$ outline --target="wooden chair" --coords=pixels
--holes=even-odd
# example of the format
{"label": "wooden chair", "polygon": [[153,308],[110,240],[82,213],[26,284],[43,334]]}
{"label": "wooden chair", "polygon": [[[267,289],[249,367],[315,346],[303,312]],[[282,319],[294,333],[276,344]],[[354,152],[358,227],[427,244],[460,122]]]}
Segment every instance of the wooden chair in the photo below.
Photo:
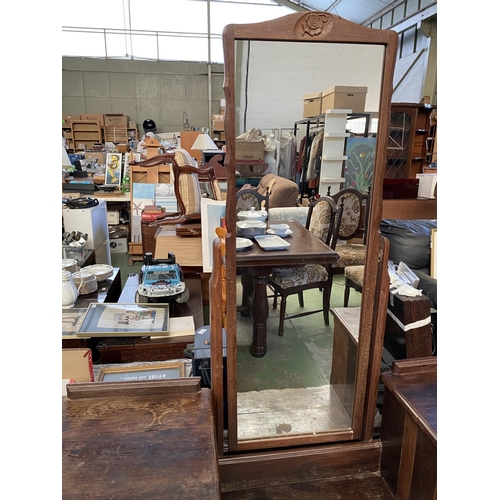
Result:
{"label": "wooden chair", "polygon": [[269,210],[269,190],[267,189],[265,194],[260,193],[255,189],[250,188],[246,189],[240,189],[236,194],[236,213],[243,211],[248,211],[252,208],[259,210],[263,209],[267,211]]}
{"label": "wooden chair", "polygon": [[345,280],[344,303],[344,307],[348,307],[350,293],[350,289],[353,288],[357,291],[361,293],[362,292],[364,276],[364,265],[359,265],[355,266],[351,266],[345,267],[344,272]]}
{"label": "wooden chair", "polygon": [[172,177],[171,181],[174,185],[174,189],[177,201],[178,208],[178,212],[167,213],[158,217],[155,221],[142,221],[141,228],[143,252],[152,252],[154,256],[155,245],[155,241],[154,237],[158,226],[199,223],[201,223],[201,199],[202,195],[200,185],[203,181],[207,184],[209,193],[214,199],[221,200],[222,198],[220,187],[213,167],[204,168],[200,168],[189,165],[179,165],[172,155],[170,159],[172,165],[171,170]]}
{"label": "wooden chair", "polygon": [[[318,264],[307,264],[303,266],[287,268],[274,268],[268,280],[270,286],[274,293],[273,308],[277,309],[277,297],[281,296],[280,313],[280,320],[278,330],[278,336],[283,335],[286,306],[288,296],[298,294],[299,306],[304,307],[303,291],[316,288],[322,290],[323,296],[322,309],[307,311],[288,316],[288,319],[305,316],[323,311],[325,325],[329,325],[329,316],[331,289],[333,278],[333,267],[329,265],[325,266]],[[341,219],[341,212],[330,197],[322,197],[310,203],[306,224],[306,228],[314,235],[326,243],[330,243],[335,227],[335,222]]]}
{"label": "wooden chair", "polygon": [[[331,197],[337,205],[343,204],[342,217],[333,236],[332,246],[341,258],[341,265],[337,267],[336,272],[343,271],[346,266],[364,265],[366,258],[366,247],[367,235],[365,230],[368,226],[370,201],[370,193],[365,195],[355,189],[349,188],[343,189],[332,195],[329,187],[326,195]],[[362,243],[349,243],[350,239],[362,237]],[[338,244],[340,240],[348,243],[346,244]]]}

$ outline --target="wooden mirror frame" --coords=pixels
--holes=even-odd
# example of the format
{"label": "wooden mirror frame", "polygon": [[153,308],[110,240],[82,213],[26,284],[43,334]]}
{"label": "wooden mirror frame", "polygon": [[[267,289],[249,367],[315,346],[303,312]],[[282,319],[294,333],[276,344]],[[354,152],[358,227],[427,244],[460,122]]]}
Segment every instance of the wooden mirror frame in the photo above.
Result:
{"label": "wooden mirror frame", "polygon": [[[382,192],[385,169],[393,76],[398,42],[397,32],[387,30],[377,30],[358,25],[328,13],[311,12],[291,14],[275,20],[251,24],[233,24],[226,26],[223,32],[224,64],[225,68],[224,87],[226,102],[225,125],[226,147],[225,165],[227,176],[226,221],[227,225],[226,244],[227,324],[227,443],[229,452],[275,448],[338,441],[338,432],[257,439],[252,442],[238,443],[237,426],[237,380],[236,331],[237,327],[236,228],[235,118],[236,114],[235,93],[236,74],[235,65],[235,40],[263,41],[336,43],[380,45],[384,47],[376,152],[371,194],[372,200],[368,232],[366,264],[361,309],[358,356],[351,433],[343,432],[342,440],[370,440],[372,435],[380,361],[380,356],[383,338],[377,331],[376,289],[380,248],[380,237],[379,228],[382,210]],[[221,443],[223,398],[222,353],[212,351],[212,388],[217,422],[218,442]],[[218,452],[222,454],[221,445]]]}

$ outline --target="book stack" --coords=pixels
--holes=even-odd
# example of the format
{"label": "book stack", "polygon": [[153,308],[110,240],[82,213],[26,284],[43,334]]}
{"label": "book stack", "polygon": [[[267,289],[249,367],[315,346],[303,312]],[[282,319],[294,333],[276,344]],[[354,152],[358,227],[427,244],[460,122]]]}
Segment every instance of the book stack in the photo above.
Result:
{"label": "book stack", "polygon": [[145,206],[141,213],[141,220],[156,220],[158,216],[160,216],[164,214],[163,208],[159,206],[155,205],[145,205]]}

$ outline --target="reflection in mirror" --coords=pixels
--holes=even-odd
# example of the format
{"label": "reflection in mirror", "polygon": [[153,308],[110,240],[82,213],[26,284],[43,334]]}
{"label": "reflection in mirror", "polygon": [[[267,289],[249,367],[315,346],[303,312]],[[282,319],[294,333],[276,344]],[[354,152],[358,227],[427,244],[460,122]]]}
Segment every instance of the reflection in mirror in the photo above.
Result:
{"label": "reflection in mirror", "polygon": [[[267,352],[259,358],[252,353],[254,321],[244,309],[237,315],[237,424],[239,441],[297,435],[339,432],[339,439],[345,439],[352,428],[354,384],[356,375],[357,343],[345,337],[342,345],[340,334],[334,347],[332,318],[327,326],[321,313],[285,321],[284,336],[278,337],[279,309],[270,306],[267,321]],[[375,45],[259,41],[237,40],[235,50],[235,104],[236,137],[255,128],[265,134],[273,130],[281,143],[281,160],[276,173],[300,183],[300,175],[287,160],[294,157],[306,134],[326,133],[324,148],[341,146],[338,156],[343,156],[347,129],[356,128],[346,120],[347,112],[340,114],[340,123],[325,123],[325,114],[309,123],[303,117],[304,95],[313,94],[334,86],[366,87],[366,101],[363,111],[370,116],[378,116],[383,67],[384,47]],[[296,295],[287,300],[286,310],[289,315],[304,309],[317,309],[322,300],[322,290],[313,289],[304,292],[304,308],[300,306]],[[341,188],[341,182],[331,182],[343,173],[328,175],[327,169],[334,165],[324,158],[319,176],[319,193],[324,195],[329,187],[332,195]],[[350,330],[359,331],[359,308],[362,300],[353,296],[350,302],[351,310],[344,313],[344,320],[351,323]],[[343,307],[343,275],[336,275],[332,289],[330,308]],[[244,287],[253,287],[247,270],[239,268],[238,305],[243,303],[241,280],[250,279]],[[286,220],[299,220],[305,214],[295,216],[293,207]],[[372,120],[370,132],[375,139],[377,120]],[[290,136],[295,144],[288,155],[286,148]],[[362,123],[359,135],[363,137],[365,128]]]}
{"label": "reflection in mirror", "polygon": [[[379,227],[392,86],[398,34],[391,31],[366,28],[326,13],[296,13],[268,22],[225,26],[223,36],[225,67],[224,90],[226,100],[225,127],[227,148],[225,162],[228,182],[226,208],[227,235],[226,239],[227,297],[227,448],[229,452],[257,450],[341,441],[372,439],[378,378],[376,368],[383,339],[375,320],[379,251]],[[278,312],[269,298],[268,277],[274,268],[338,262],[338,254],[303,228],[304,220],[297,213],[301,208],[289,207],[297,212],[284,218],[294,228],[288,240],[296,244],[276,252],[263,250],[257,245],[236,251],[236,189],[241,161],[237,160],[237,136],[259,129],[267,135],[272,131],[281,143],[277,174],[297,181],[296,173],[306,171],[305,165],[294,169],[291,162],[297,158],[303,136],[309,139],[310,125],[324,125],[323,144],[345,145],[348,112],[342,107],[343,119],[335,130],[326,129],[325,116],[317,112],[312,119],[303,117],[304,95],[320,92],[333,86],[366,87],[366,101],[362,109],[369,114],[368,130],[376,137],[363,290],[357,316],[356,331],[347,333],[357,338],[353,352],[345,342],[340,356],[343,378],[334,373],[333,323],[331,314],[327,326],[322,313],[285,321],[283,336],[278,335]],[[329,152],[323,147],[321,160],[313,163],[313,172],[319,163],[316,188],[320,195],[340,190],[341,174],[330,170],[331,165],[343,164],[343,154]],[[306,290],[303,309],[319,308],[323,291]],[[212,388],[217,407],[222,407],[223,386],[214,382]],[[292,314],[302,309],[295,297],[286,304],[287,313]],[[214,369],[222,364],[222,353],[214,348],[211,356]],[[338,299],[331,298],[330,307],[342,306],[342,292]],[[343,288],[342,275],[332,287]],[[219,428],[223,424],[220,410],[217,414]]]}

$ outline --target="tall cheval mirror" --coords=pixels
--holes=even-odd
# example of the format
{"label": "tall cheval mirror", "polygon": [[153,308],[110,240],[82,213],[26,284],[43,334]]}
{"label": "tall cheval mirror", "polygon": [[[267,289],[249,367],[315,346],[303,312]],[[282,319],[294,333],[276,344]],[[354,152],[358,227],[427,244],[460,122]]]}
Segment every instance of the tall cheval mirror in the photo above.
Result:
{"label": "tall cheval mirror", "polygon": [[[214,396],[220,454],[223,429],[226,452],[233,452],[368,439],[373,426],[380,359],[374,359],[380,354],[382,338],[376,335],[376,286],[379,269],[381,204],[392,87],[397,41],[396,32],[366,28],[330,14],[314,12],[293,14],[268,22],[225,26],[223,36],[225,67],[224,89],[226,100],[225,116],[227,189],[226,220],[226,283],[227,287],[226,362],[222,363],[222,346],[212,333],[212,391]],[[267,325],[267,351],[256,357],[251,353],[252,333],[251,319],[239,312],[241,270],[238,266],[236,247],[236,197],[235,138],[253,128],[264,130],[293,129],[294,123],[302,119],[304,95],[324,90],[335,85],[367,87],[365,112],[376,118],[371,124],[376,143],[368,227],[367,254],[359,319],[359,340],[349,376],[352,397],[348,405],[331,379],[332,355],[324,360],[315,379],[302,376],[301,369],[307,360],[297,355],[285,369],[282,361],[290,347],[286,333],[280,338],[269,321]],[[264,366],[277,385],[264,383],[253,372]],[[333,334],[333,316],[328,327]],[[225,364],[226,378],[221,373]],[[227,388],[222,387],[227,376]]]}

